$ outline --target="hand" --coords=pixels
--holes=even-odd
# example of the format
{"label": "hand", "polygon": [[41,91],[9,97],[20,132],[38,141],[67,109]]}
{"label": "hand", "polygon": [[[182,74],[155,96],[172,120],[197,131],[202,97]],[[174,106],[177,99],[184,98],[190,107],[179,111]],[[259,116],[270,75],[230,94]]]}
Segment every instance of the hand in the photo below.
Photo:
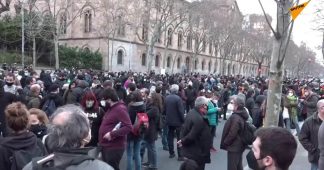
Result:
{"label": "hand", "polygon": [[182,141],[180,139],[177,143],[178,146],[181,147],[182,147]]}
{"label": "hand", "polygon": [[109,132],[105,134],[103,138],[108,140],[109,141],[113,140],[112,139],[110,133],[111,132]]}

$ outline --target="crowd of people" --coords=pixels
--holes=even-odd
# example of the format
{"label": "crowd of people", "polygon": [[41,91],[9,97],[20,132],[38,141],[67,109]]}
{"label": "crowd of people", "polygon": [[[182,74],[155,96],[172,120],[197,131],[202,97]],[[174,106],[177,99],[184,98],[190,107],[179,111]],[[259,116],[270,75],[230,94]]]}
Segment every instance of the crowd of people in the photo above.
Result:
{"label": "crowd of people", "polygon": [[[30,67],[23,70],[8,69],[4,72],[0,86],[0,169],[32,169],[36,167],[41,168],[53,166],[71,169],[112,169],[119,170],[119,165],[125,151],[127,156],[127,170],[157,169],[158,163],[156,141],[160,135],[163,149],[168,152],[170,160],[177,156],[177,161],[184,161],[179,169],[188,170],[204,170],[206,164],[211,162],[210,154],[219,148],[227,151],[227,164],[228,170],[243,170],[243,152],[248,148],[241,136],[247,122],[257,129],[251,151],[247,156],[247,162],[252,169],[288,169],[296,154],[297,144],[294,135],[298,137],[301,144],[309,153],[309,160],[312,169],[324,169],[320,157],[324,155],[323,132],[324,108],[324,100],[320,98],[323,92],[320,83],[316,79],[311,80],[285,79],[283,87],[281,110],[279,114],[279,123],[277,128],[262,128],[266,112],[267,79],[263,77],[255,77],[185,74],[159,75],[152,72],[148,73],[122,72],[107,72],[88,70],[65,70],[48,71],[42,70],[39,74]],[[221,136],[216,135],[217,126],[221,120],[225,122],[223,132]],[[220,147],[213,145],[216,137],[222,138]],[[300,122],[304,122],[300,128]],[[176,137],[176,147],[174,142]]]}

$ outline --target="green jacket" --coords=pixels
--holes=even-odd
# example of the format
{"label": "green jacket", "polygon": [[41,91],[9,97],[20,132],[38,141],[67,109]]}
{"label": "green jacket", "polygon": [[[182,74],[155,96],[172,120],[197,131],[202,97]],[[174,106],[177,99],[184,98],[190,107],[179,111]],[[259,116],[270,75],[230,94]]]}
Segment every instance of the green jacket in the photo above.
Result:
{"label": "green jacket", "polygon": [[215,107],[213,103],[211,102],[213,101],[209,101],[208,103],[208,107],[207,118],[209,122],[209,125],[213,126],[217,126],[218,122],[218,107]]}

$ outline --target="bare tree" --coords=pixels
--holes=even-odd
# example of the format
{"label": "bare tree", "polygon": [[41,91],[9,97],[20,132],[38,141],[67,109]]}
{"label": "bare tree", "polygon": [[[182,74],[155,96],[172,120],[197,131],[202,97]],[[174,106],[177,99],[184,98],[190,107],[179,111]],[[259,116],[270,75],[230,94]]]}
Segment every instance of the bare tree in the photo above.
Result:
{"label": "bare tree", "polygon": [[275,2],[277,5],[277,21],[276,30],[272,27],[267,16],[262,4],[260,0],[259,2],[269,26],[272,32],[274,37],[273,42],[273,48],[271,56],[270,72],[269,77],[269,86],[268,90],[266,111],[265,120],[265,127],[273,126],[277,126],[278,124],[279,117],[282,92],[282,86],[284,70],[284,61],[286,57],[286,53],[290,40],[291,33],[293,28],[293,22],[289,14],[289,10],[294,4],[293,0],[279,0],[281,1],[276,0]]}
{"label": "bare tree", "polygon": [[10,9],[10,4],[12,0],[0,0],[0,15],[4,12],[11,10]]}
{"label": "bare tree", "polygon": [[39,10],[34,12],[39,12],[43,14],[42,24],[47,26],[48,30],[47,31],[43,31],[43,33],[47,34],[46,36],[50,35],[53,39],[54,46],[55,64],[55,68],[58,69],[59,67],[59,56],[58,52],[59,48],[59,38],[64,34],[66,34],[67,28],[79,17],[85,12],[84,9],[88,4],[88,0],[80,0],[76,2],[69,0],[54,0],[56,1],[48,0],[38,0],[34,2],[37,10]]}

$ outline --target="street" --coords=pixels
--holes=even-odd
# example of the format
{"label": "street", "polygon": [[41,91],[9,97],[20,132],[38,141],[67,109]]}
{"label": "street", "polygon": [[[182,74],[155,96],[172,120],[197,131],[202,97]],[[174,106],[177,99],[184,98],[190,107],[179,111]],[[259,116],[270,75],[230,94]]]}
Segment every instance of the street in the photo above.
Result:
{"label": "street", "polygon": [[[206,170],[226,170],[227,168],[227,156],[226,151],[222,150],[219,149],[220,145],[220,140],[223,128],[225,121],[222,120],[219,124],[217,128],[216,137],[214,141],[214,145],[217,150],[217,152],[212,152],[211,155],[211,162],[210,164],[206,164]],[[161,170],[178,170],[182,162],[177,161],[177,157],[176,157],[172,159],[169,158],[169,153],[166,151],[162,150],[161,138],[160,137],[156,143],[157,147],[158,159],[158,169]],[[307,151],[301,146],[299,142],[296,143],[298,143],[298,147],[296,156],[290,168],[292,170],[303,170],[310,169],[310,165],[308,161],[307,155]],[[126,150],[124,153],[123,159],[120,164],[120,166],[121,170],[125,170],[126,168]],[[250,170],[247,166],[245,155],[247,152],[243,154],[243,162],[244,170]],[[296,136],[296,140],[298,140]]]}

